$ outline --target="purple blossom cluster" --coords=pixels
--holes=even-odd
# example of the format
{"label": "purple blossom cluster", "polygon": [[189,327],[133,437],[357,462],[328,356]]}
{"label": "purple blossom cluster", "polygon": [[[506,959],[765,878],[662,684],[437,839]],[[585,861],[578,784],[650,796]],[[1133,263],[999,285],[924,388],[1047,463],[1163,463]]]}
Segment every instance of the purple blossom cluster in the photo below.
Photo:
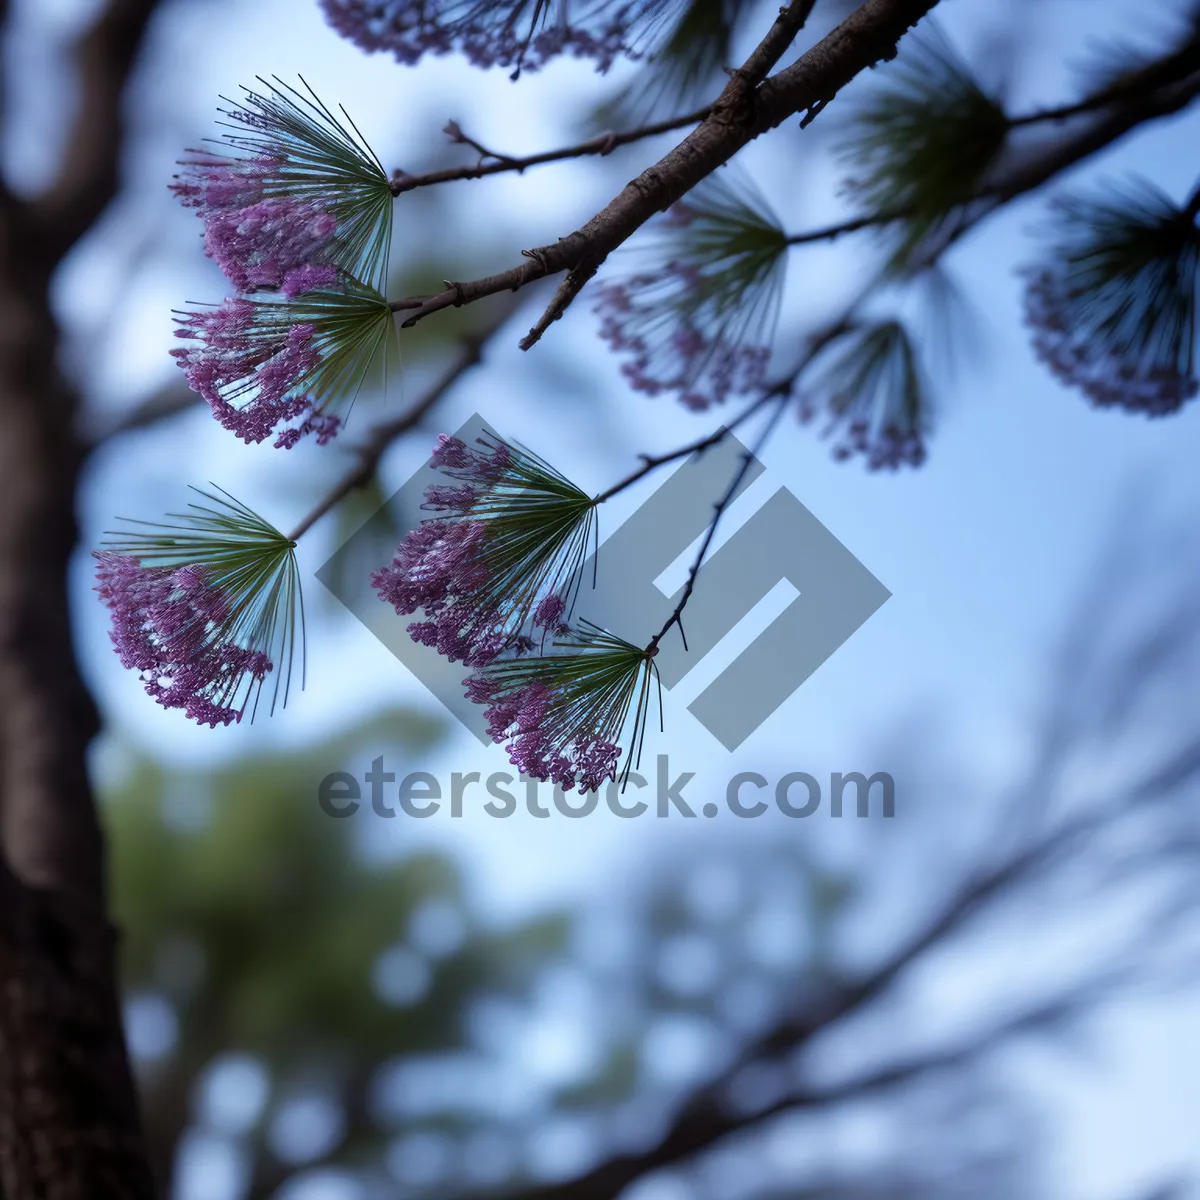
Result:
{"label": "purple blossom cluster", "polygon": [[[600,335],[616,353],[631,356],[621,369],[633,389],[651,396],[677,391],[684,405],[696,412],[725,402],[729,397],[752,392],[763,384],[770,355],[769,347],[728,342],[721,331],[706,333],[688,313],[697,310],[704,278],[698,266],[673,259],[658,269],[597,286],[595,310],[602,315]],[[675,223],[686,224],[682,214],[676,214]]]}
{"label": "purple blossom cluster", "polygon": [[290,297],[313,288],[313,280],[320,280],[319,287],[336,285],[337,270],[319,261],[328,253],[337,223],[335,217],[315,203],[300,203],[287,197],[275,197],[241,209],[216,211],[206,220],[205,250],[240,292],[247,293],[263,290],[282,291]]}
{"label": "purple blossom cluster", "polygon": [[[282,299],[269,308],[243,298],[259,291],[277,292],[289,301],[307,293],[340,289],[343,275],[333,261],[338,220],[322,204],[278,193],[277,177],[285,159],[269,154],[228,158],[196,152],[170,187],[184,205],[195,209],[205,223],[204,249],[240,294],[212,310],[185,314],[175,336],[198,343],[170,351],[186,374],[188,384],[206,400],[219,423],[249,444],[260,442],[275,434],[275,448],[292,448],[303,436],[314,435],[318,444],[325,445],[340,429],[339,417],[319,413],[303,385],[321,360],[312,323],[281,323]],[[238,108],[229,114],[249,128],[272,128],[265,114]],[[269,329],[261,318],[270,313]]]}
{"label": "purple blossom cluster", "polygon": [[467,446],[462,440],[452,435],[440,434],[430,461],[431,466],[454,478],[466,481],[470,484],[483,488],[493,487],[504,477],[512,461],[512,451],[506,442],[484,443],[481,439],[477,443],[484,448],[479,451]]}
{"label": "purple blossom cluster", "polygon": [[132,555],[100,550],[94,554],[98,561],[96,590],[113,615],[110,637],[123,666],[138,672],[147,693],[166,709],[183,708],[187,717],[210,727],[239,722],[254,684],[260,684],[274,666],[265,654],[222,641],[219,633],[230,614],[231,602],[227,595],[206,583],[203,566],[145,567]]}
{"label": "purple blossom cluster", "polygon": [[640,57],[633,42],[664,8],[664,0],[594,0],[569,10],[564,2],[539,31],[534,24],[548,6],[519,0],[501,4],[490,0],[334,0],[320,0],[330,27],[368,53],[390,52],[399,63],[412,66],[426,54],[443,55],[459,50],[472,65],[482,68],[500,66],[532,71],[561,54],[595,61],[597,71],[606,72],[618,56]]}
{"label": "purple blossom cluster", "polygon": [[555,722],[551,714],[553,694],[545,684],[536,681],[517,688],[510,688],[485,674],[476,674],[465,680],[468,699],[485,706],[489,735],[498,743],[504,743],[512,764],[523,774],[544,781],[551,780],[568,792],[576,785],[581,793],[597,790],[605,780],[615,779],[622,748],[603,738],[584,733],[571,736],[564,742],[556,740]]}
{"label": "purple blossom cluster", "polygon": [[469,667],[483,666],[494,660],[510,640],[496,629],[502,619],[494,604],[480,605],[478,596],[489,575],[484,548],[487,530],[483,521],[430,520],[421,523],[406,536],[389,565],[372,572],[371,581],[381,600],[391,604],[399,616],[423,611],[427,619],[409,624],[408,632],[417,643],[432,647],[452,662],[461,661]]}
{"label": "purple blossom cluster", "polygon": [[[273,178],[282,160],[265,155],[242,158],[226,158],[204,155],[184,162],[184,171],[170,187],[185,206],[195,208],[205,225],[204,250],[242,294],[261,290],[282,291],[289,297],[314,288],[312,280],[319,277],[321,288],[335,285],[338,273],[330,265],[335,255],[336,217],[318,202],[273,193]],[[236,111],[246,124],[258,113]]]}
{"label": "purple blossom cluster", "polygon": [[[505,476],[513,452],[503,440],[474,449],[458,438],[443,434],[439,438],[430,465],[460,482],[460,486],[431,485],[426,491],[424,507],[441,515],[422,522],[406,536],[389,565],[374,571],[371,581],[381,599],[392,605],[399,616],[423,612],[426,619],[409,624],[408,632],[417,643],[432,647],[449,660],[473,667],[485,666],[512,646],[520,651],[532,648],[532,638],[511,633],[511,611],[505,597],[491,595],[486,586],[491,578],[488,557],[490,535],[489,522],[469,518],[473,505]],[[549,595],[540,602],[534,617],[534,625],[550,625],[550,620],[538,620],[553,612],[556,625],[563,606],[555,608]]]}
{"label": "purple blossom cluster", "polygon": [[[233,297],[211,310],[188,313],[177,319],[176,336],[198,344],[172,349],[171,354],[185,371],[188,385],[206,400],[219,423],[249,444],[259,443],[276,432],[279,425],[303,417],[298,425],[279,431],[274,446],[290,449],[304,435],[315,434],[318,444],[324,445],[338,432],[338,417],[318,413],[303,385],[322,358],[314,343],[315,327],[310,324],[264,326],[262,313],[280,307]],[[308,269],[307,280],[313,281],[318,271],[337,273],[334,267]]]}
{"label": "purple blossom cluster", "polygon": [[[919,467],[925,462],[927,454],[925,440],[921,430],[898,414],[885,414],[873,421],[858,415],[846,423],[836,414],[825,432],[830,434],[841,422],[843,427],[840,439],[833,444],[832,455],[838,462],[861,456],[869,470],[896,470],[903,466]],[[806,424],[815,420],[818,408],[807,398],[800,403],[798,410],[799,419]]]}
{"label": "purple blossom cluster", "polygon": [[[1190,355],[1172,353],[1149,360],[1114,356],[1094,330],[1081,327],[1070,318],[1074,308],[1061,275],[1045,268],[1026,271],[1025,322],[1032,329],[1034,353],[1063,384],[1080,389],[1096,407],[1119,408],[1153,417],[1172,414],[1200,392],[1200,382],[1191,371],[1180,368],[1180,358],[1190,359]],[[1181,330],[1181,337],[1194,337],[1192,329]]]}

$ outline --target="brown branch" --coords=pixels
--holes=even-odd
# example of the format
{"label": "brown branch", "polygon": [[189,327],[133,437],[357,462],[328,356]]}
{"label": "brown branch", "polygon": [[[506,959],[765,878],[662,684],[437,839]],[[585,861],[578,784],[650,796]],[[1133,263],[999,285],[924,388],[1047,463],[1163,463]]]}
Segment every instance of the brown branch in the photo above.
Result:
{"label": "brown branch", "polygon": [[393,171],[392,190],[396,196],[423,187],[461,180],[472,180],[508,172],[522,173],[530,167],[594,155],[606,156],[619,147],[699,123],[709,115],[711,105],[691,113],[621,132],[607,132],[577,144],[526,156],[501,155],[485,150],[475,141],[464,136],[452,139],[470,145],[495,161],[480,163],[472,167],[448,168],[417,174],[409,174],[400,170]]}
{"label": "brown branch", "polygon": [[[662,211],[754,137],[802,110],[813,116],[852,77],[878,60],[894,56],[897,40],[933,3],[906,3],[901,0],[870,0],[790,67],[765,81],[753,94],[752,115],[737,116],[746,106],[737,71],[702,123],[686,140],[628,185],[609,205],[579,230],[556,243],[523,252],[528,261],[521,266],[477,281],[449,283],[443,293],[397,301],[393,307],[413,310],[403,325],[408,326],[445,307],[464,305],[505,290],[517,290],[538,279],[565,271],[569,273],[545,311],[520,344],[528,350],[573,301],[608,255],[657,211]],[[1177,113],[1200,94],[1200,33],[1194,33],[1182,46],[1141,69],[1131,81],[1099,91],[1077,103],[1012,118],[1014,127],[1063,121],[1097,112],[1096,120],[1031,153],[1016,157],[982,182],[975,200],[962,207],[958,219],[912,264],[915,271],[927,266],[969,229],[999,207],[1039,187],[1063,171],[1120,139],[1145,121]],[[791,246],[820,241],[906,218],[902,211],[866,215],[789,238]],[[519,168],[520,160],[476,168],[484,173]]]}
{"label": "brown branch", "polygon": [[54,254],[60,256],[86,232],[117,192],[125,122],[122,110],[126,86],[158,0],[111,0],[96,22],[77,44],[74,54],[79,82],[78,107],[64,147],[58,177],[49,188],[30,205],[32,218]]}
{"label": "brown branch", "polygon": [[200,410],[204,403],[195,392],[181,384],[167,387],[155,393],[106,424],[97,423],[84,431],[88,446],[93,449],[103,443],[126,434],[144,430],[183,413]]}
{"label": "brown branch", "polygon": [[456,282],[437,295],[420,300],[402,326],[407,327],[444,308],[466,304],[503,291],[515,291],[539,279],[565,272],[575,273],[577,279],[566,284],[541,321],[521,343],[523,350],[531,347],[579,289],[604,260],[656,212],[663,211],[752,140],[795,115],[829,100],[858,74],[878,62],[895,56],[898,41],[938,0],[869,0],[790,66],[764,81],[748,99],[739,78],[731,79],[703,122],[667,155],[632,181],[602,210],[578,230],[555,243],[523,252],[527,261],[516,268],[473,282]]}
{"label": "brown branch", "polygon": [[740,68],[730,72],[732,85],[742,91],[747,97],[768,75],[799,34],[815,6],[815,0],[793,0],[788,4],[781,6],[778,16],[767,34]]}
{"label": "brown branch", "polygon": [[1181,81],[1195,73],[1200,52],[1200,17],[1194,15],[1191,20],[1192,34],[1175,50],[1133,71],[1126,77],[1097,91],[1077,102],[1055,108],[1039,110],[1022,117],[1011,119],[1010,124],[1016,126],[1048,121],[1060,121],[1105,107],[1144,99],[1167,84]]}
{"label": "brown branch", "polygon": [[[829,980],[801,1006],[746,1049],[737,1062],[695,1093],[675,1116],[663,1140],[648,1150],[609,1159],[581,1177],[524,1193],[521,1200],[613,1200],[627,1185],[651,1172],[692,1158],[773,1111],[811,1104],[832,1103],[872,1089],[900,1084],[910,1074],[939,1066],[937,1055],[883,1068],[880,1072],[808,1092],[795,1092],[772,1108],[748,1116],[731,1113],[727,1101],[743,1071],[761,1061],[785,1059],[826,1031],[882,998],[905,973],[987,911],[995,901],[1019,887],[1032,887],[1077,855],[1088,841],[1114,826],[1123,816],[1169,794],[1200,773],[1200,740],[1191,740],[1122,799],[1096,805],[1061,822],[1059,826],[994,863],[980,865],[890,957],[855,980]],[[1070,992],[999,1025],[990,1037],[1011,1036],[1037,1024],[1066,1015]],[[968,1051],[961,1047],[943,1052],[947,1068]],[[1114,981],[1130,977],[1127,971],[1115,969],[1104,977]]]}

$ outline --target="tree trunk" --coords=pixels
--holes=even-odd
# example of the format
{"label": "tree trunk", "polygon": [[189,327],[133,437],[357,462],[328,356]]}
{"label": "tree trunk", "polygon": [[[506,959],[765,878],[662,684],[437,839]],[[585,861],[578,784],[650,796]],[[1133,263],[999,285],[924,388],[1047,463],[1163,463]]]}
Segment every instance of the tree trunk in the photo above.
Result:
{"label": "tree trunk", "polygon": [[67,593],[67,568],[76,542],[75,495],[83,454],[75,434],[77,396],[57,370],[58,331],[48,301],[49,282],[59,255],[43,245],[20,203],[4,203],[0,216],[0,849],[0,1196],[5,1200],[152,1197],[155,1193],[139,1127],[136,1094],[125,1047],[117,985],[115,933],[105,913],[104,845],[87,773],[87,748],[98,727],[97,713],[75,663]]}

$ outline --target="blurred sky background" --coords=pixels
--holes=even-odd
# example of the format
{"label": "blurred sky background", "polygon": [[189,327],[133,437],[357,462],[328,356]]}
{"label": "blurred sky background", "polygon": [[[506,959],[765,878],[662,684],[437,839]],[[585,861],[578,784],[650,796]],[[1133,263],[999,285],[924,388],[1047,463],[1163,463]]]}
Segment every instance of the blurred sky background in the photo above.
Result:
{"label": "blurred sky background", "polygon": [[[898,787],[895,823],[787,819],[773,811],[758,820],[617,820],[600,809],[585,821],[489,818],[469,804],[462,820],[353,817],[367,853],[405,855],[434,845],[460,858],[476,901],[500,924],[562,902],[600,909],[619,902],[664,854],[698,855],[724,839],[806,839],[837,861],[887,860],[891,842],[921,808],[927,837],[957,844],[964,808],[1001,789],[1026,760],[1048,657],[1117,515],[1135,503],[1148,530],[1188,519],[1197,511],[1199,406],[1160,423],[1094,411],[1034,362],[1021,322],[1018,268],[1037,253],[1029,235],[1045,204],[1037,197],[986,221],[949,260],[976,309],[978,347],[951,376],[936,374],[941,409],[925,467],[892,475],[834,462],[815,432],[787,418],[762,456],[769,472],[727,514],[717,545],[783,483],[887,586],[893,598],[732,756],[687,714],[686,705],[788,601],[781,590],[667,697],[667,735],[650,739],[678,769],[697,773],[686,793],[696,808],[740,769],[776,778],[788,771],[892,771]],[[451,57],[409,69],[362,53],[327,29],[313,0],[183,0],[163,6],[135,83],[134,131],[122,195],[59,276],[57,305],[72,345],[72,368],[86,379],[98,424],[176,380],[170,310],[224,296],[221,276],[201,253],[199,222],[166,191],[179,152],[215,133],[216,103],[258,75],[305,78],[327,103],[344,105],[388,170],[472,160],[440,132],[450,117],[490,148],[524,154],[578,139],[594,107],[631,75],[621,63],[606,78],[563,60],[512,85],[503,70],[480,72]],[[1107,1010],[1085,1055],[1025,1060],[1020,1069],[1053,1114],[1049,1160],[1063,1200],[1119,1196],[1175,1167],[1200,1175],[1200,997],[1121,1002]],[[585,489],[600,490],[635,466],[637,453],[666,451],[709,430],[715,418],[630,393],[601,341],[587,296],[527,355],[515,343],[549,293],[543,285],[422,429],[384,459],[385,491],[399,486],[427,455],[434,436],[478,412],[502,433],[523,440]],[[151,703],[111,652],[86,549],[79,551],[74,582],[79,653],[110,727],[95,749],[102,780],[120,779],[130,746],[182,766],[301,746],[365,720],[388,704],[437,704],[312,577],[337,546],[329,518],[300,543],[309,619],[307,690],[273,719],[224,730],[197,729]],[[295,524],[345,466],[342,450],[304,445],[287,454],[241,444],[201,409],[113,443],[94,458],[84,494],[83,545],[93,547],[118,514],[153,519],[186,503],[185,484],[215,481],[284,529]],[[512,265],[519,250],[568,233],[671,144],[671,135],[612,155],[406,195],[397,202],[392,260],[445,258],[447,278],[479,276]],[[93,14],[91,0],[24,0],[9,56],[11,121],[5,168],[31,188],[47,177],[72,97],[69,72],[56,52]],[[1050,0],[1022,4],[1009,104],[1016,112],[1071,96],[1073,68],[1092,39],[1132,32],[1152,45],[1172,6],[1135,0]],[[820,120],[802,134],[793,123],[738,156],[794,232],[845,214]],[[1200,112],[1148,127],[1069,177],[1103,179],[1140,171],[1178,199],[1195,185]],[[869,241],[792,253],[781,337],[848,298],[873,258]],[[457,729],[417,761],[385,763],[398,773],[505,770],[505,755]],[[1006,5],[986,0],[944,0],[937,17],[967,57],[990,45]],[[417,366],[393,379],[387,399],[363,398],[343,438],[415,400],[433,368]],[[915,754],[939,762],[972,785],[916,795],[908,765]],[[602,536],[646,493],[628,493],[602,511]],[[367,757],[326,767],[364,774]]]}

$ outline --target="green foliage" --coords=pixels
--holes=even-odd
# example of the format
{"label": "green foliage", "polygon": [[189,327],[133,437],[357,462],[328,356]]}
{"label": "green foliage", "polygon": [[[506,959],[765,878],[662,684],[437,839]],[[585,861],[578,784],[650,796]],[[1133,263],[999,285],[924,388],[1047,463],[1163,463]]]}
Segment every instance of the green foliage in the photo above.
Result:
{"label": "green foliage", "polygon": [[884,69],[884,77],[855,109],[843,137],[842,152],[858,173],[846,184],[850,193],[872,216],[897,218],[902,229],[892,266],[900,269],[924,239],[951,226],[956,209],[970,199],[975,189],[1004,146],[1010,123],[999,102],[987,94],[938,28],[930,25],[903,41],[898,60]]}
{"label": "green foliage", "polygon": [[453,518],[483,523],[484,533],[479,555],[487,564],[487,575],[473,600],[484,612],[511,612],[516,629],[526,624],[539,598],[553,591],[563,597],[569,613],[577,594],[590,540],[598,539],[598,524],[594,500],[539,456],[520,444],[479,439],[492,450],[503,454],[504,470],[492,484],[476,492],[471,503]]}
{"label": "green foliage", "polygon": [[856,323],[818,356],[803,383],[809,417],[815,410],[814,397],[821,397],[820,407],[828,414],[830,428],[840,427],[847,436],[834,453],[841,459],[860,452],[868,457],[871,467],[894,467],[906,462],[917,466],[924,458],[924,440],[931,422],[931,404],[917,352],[907,327],[898,319]]}
{"label": "green foliage", "polygon": [[[303,680],[304,644],[304,614],[302,588],[292,542],[256,513],[219,488],[220,496],[192,487],[215,507],[189,503],[187,513],[167,514],[181,524],[158,523],[122,518],[125,524],[144,528],[109,532],[102,544],[108,549],[135,557],[144,568],[201,567],[205,586],[222,597],[221,607],[211,612],[203,638],[203,644],[236,646],[266,654],[276,667],[272,712],[282,690],[282,703],[286,706],[298,639]],[[230,677],[225,695],[211,697],[218,704],[230,703],[244,678]],[[262,682],[251,681],[255,710]]]}
{"label": "green foliage", "polygon": [[[308,291],[286,302],[254,298],[241,301],[254,307],[247,341],[262,344],[264,357],[269,357],[275,347],[287,345],[289,331],[296,326],[313,326],[312,348],[316,353],[314,364],[300,373],[289,390],[294,394],[308,393],[313,399],[315,411],[325,414],[347,402],[343,419],[375,364],[395,341],[395,323],[387,300],[373,287],[347,276],[336,289]],[[255,387],[252,375],[243,386]]]}
{"label": "green foliage", "polygon": [[694,275],[694,286],[681,290],[671,306],[685,323],[706,329],[718,328],[726,345],[767,342],[776,322],[788,251],[787,237],[776,215],[748,177],[727,167],[723,176],[710,176],[673,206],[653,247],[656,256]]}
{"label": "green foliage", "polygon": [[658,677],[651,655],[642,647],[634,645],[583,618],[570,638],[552,643],[561,653],[496,661],[479,671],[498,693],[515,694],[533,686],[548,692],[548,705],[539,724],[551,743],[546,758],[565,751],[572,745],[579,747],[601,742],[619,744],[633,711],[632,730],[621,778],[622,784],[640,759],[650,707],[652,677]]}
{"label": "green foliage", "polygon": [[690,0],[662,48],[653,57],[651,88],[675,103],[694,92],[697,87],[709,81],[722,67],[731,61],[731,42],[735,23],[741,7],[741,0]]}
{"label": "green foliage", "polygon": [[1055,201],[1048,251],[1039,267],[1056,277],[1063,307],[1060,318],[1078,337],[1083,336],[1113,360],[1146,364],[1187,376],[1194,374],[1198,291],[1200,283],[1200,234],[1195,218],[1148,181],[1132,180],[1123,187],[1112,186],[1102,194],[1065,196]]}
{"label": "green foliage", "polygon": [[[112,861],[114,918],[122,930],[122,963],[126,992],[163,997],[179,1024],[177,1042],[160,1060],[141,1063],[144,1111],[157,1158],[165,1158],[192,1118],[187,1098],[203,1068],[222,1053],[247,1053],[265,1065],[271,1076],[271,1098],[251,1137],[261,1165],[271,1159],[264,1132],[295,1081],[315,1078],[348,1108],[348,1139],[333,1152],[330,1162],[377,1161],[389,1130],[369,1116],[370,1082],[377,1068],[398,1056],[430,1054],[462,1047],[469,1005],[481,994],[522,997],[539,969],[566,949],[567,922],[553,914],[502,930],[483,928],[473,913],[459,871],[452,861],[430,851],[387,859],[361,852],[374,821],[368,786],[363,786],[363,808],[353,817],[333,820],[317,804],[317,786],[326,773],[342,768],[358,776],[379,753],[393,766],[409,761],[441,736],[444,726],[423,713],[402,709],[386,713],[365,727],[296,752],[264,756],[217,769],[169,770],[150,759],[137,758],[125,780],[105,794],[104,813]],[[466,938],[457,950],[430,962],[429,989],[403,1005],[388,1001],[371,982],[381,955],[404,942],[411,918],[432,901],[461,913]]]}
{"label": "green foliage", "polygon": [[341,122],[301,79],[306,95],[276,79],[275,84],[259,79],[269,91],[265,96],[246,87],[243,101],[224,113],[236,122],[228,127],[238,132],[249,127],[254,133],[235,132],[223,134],[224,142],[270,163],[263,185],[264,196],[278,195],[316,203],[337,218],[337,264],[354,276],[380,288],[388,267],[394,197],[386,171],[343,108]]}

